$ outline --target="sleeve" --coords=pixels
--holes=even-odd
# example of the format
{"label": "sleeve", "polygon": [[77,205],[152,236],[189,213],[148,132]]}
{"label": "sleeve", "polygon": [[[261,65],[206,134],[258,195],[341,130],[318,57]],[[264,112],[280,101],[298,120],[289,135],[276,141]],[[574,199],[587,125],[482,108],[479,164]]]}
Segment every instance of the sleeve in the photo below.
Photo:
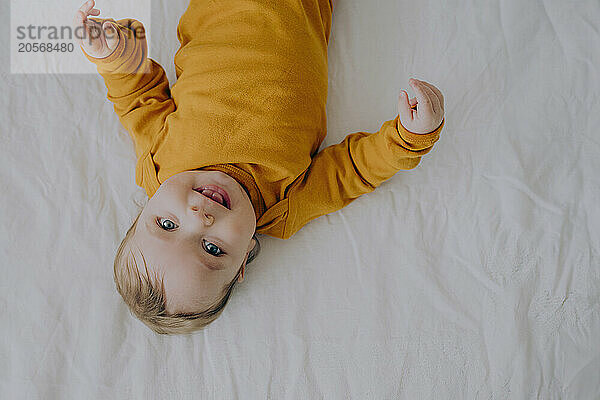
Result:
{"label": "sleeve", "polygon": [[133,139],[136,153],[138,159],[148,152],[159,132],[164,128],[166,117],[176,109],[175,104],[171,96],[168,79],[164,70],[160,65],[151,59],[147,58],[147,46],[143,24],[133,19],[124,19],[116,21],[111,19],[89,18],[101,23],[108,20],[118,25],[119,45],[108,57],[102,58],[91,57],[81,48],[85,56],[92,62],[96,64],[98,73],[102,76],[108,90],[107,97],[114,105],[114,109],[123,125]]}
{"label": "sleeve", "polygon": [[348,135],[341,143],[327,147],[314,156],[308,169],[292,185],[288,193],[289,211],[283,235],[285,239],[290,237],[309,221],[323,215],[339,210],[363,194],[373,191],[380,184],[394,175],[397,171],[415,168],[419,164],[421,157],[430,151],[440,135],[444,122],[433,132],[426,134],[417,134],[407,131],[400,123],[398,115],[394,120],[386,121],[376,133],[359,132]]}

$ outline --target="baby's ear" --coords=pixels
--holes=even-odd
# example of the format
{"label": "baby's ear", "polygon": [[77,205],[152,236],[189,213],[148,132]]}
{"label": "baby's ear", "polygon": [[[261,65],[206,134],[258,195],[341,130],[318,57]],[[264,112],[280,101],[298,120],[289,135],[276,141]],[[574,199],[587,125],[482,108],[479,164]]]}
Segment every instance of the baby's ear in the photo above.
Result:
{"label": "baby's ear", "polygon": [[249,246],[247,250],[247,253],[249,253],[255,248],[257,244],[257,240],[253,237],[250,242]]}
{"label": "baby's ear", "polygon": [[239,275],[238,276],[237,282],[239,283],[243,282],[244,278],[244,272],[245,264],[245,260]]}
{"label": "baby's ear", "polygon": [[250,242],[246,255],[243,261],[240,273],[238,277],[238,282],[242,282],[244,278],[245,267],[251,254],[259,244],[257,240],[253,237]]}

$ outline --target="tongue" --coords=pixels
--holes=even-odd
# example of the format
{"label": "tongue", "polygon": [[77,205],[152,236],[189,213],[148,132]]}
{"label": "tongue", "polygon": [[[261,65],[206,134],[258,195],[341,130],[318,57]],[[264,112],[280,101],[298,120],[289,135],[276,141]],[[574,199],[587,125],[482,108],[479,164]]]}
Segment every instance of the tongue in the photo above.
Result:
{"label": "tongue", "polygon": [[214,200],[222,204],[224,204],[224,200],[222,196],[218,193],[214,192],[211,196],[213,200]]}
{"label": "tongue", "polygon": [[206,196],[223,205],[224,205],[224,200],[222,196],[222,195],[209,189],[204,189],[202,192],[202,194]]}

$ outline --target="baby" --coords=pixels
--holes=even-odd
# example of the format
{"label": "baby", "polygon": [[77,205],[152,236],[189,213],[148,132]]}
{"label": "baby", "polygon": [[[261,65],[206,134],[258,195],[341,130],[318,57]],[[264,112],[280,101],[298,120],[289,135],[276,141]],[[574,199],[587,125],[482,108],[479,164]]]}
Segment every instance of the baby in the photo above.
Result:
{"label": "baby", "polygon": [[243,281],[245,267],[259,252],[257,232],[286,240],[310,220],[337,210],[374,189],[398,171],[415,168],[424,154],[428,153],[438,139],[444,123],[444,97],[436,87],[422,80],[408,80],[417,97],[410,99],[406,91],[400,91],[397,117],[383,123],[377,133],[359,132],[348,135],[341,143],[318,150],[326,134],[327,54],[333,6],[330,0],[217,0],[209,1],[192,0],[178,24],[177,36],[181,45],[174,58],[177,80],[171,89],[163,68],[147,56],[147,45],[142,24],[134,19],[100,19],[93,0],[87,1],[76,13],[73,25],[87,34],[78,41],[85,56],[96,65],[108,90],[108,99],[133,140],[136,153],[136,182],[150,198],[125,235],[114,261],[114,276],[117,289],[134,315],[158,334],[190,333],[209,324],[221,314],[236,283]]}

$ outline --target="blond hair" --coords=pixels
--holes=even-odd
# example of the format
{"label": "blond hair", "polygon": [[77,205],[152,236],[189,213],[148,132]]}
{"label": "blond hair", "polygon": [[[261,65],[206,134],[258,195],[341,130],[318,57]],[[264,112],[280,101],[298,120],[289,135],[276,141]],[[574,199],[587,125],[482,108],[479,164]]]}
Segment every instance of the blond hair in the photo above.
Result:
{"label": "blond hair", "polygon": [[[129,308],[132,314],[155,332],[161,334],[188,334],[203,328],[219,317],[228,301],[235,286],[243,266],[240,267],[232,281],[225,285],[219,298],[206,309],[198,312],[167,314],[165,306],[166,300],[163,280],[155,273],[151,277],[142,253],[145,274],[141,273],[131,247],[131,240],[135,233],[138,220],[142,212],[140,212],[127,232],[117,251],[114,262],[114,279],[117,290]],[[254,260],[260,251],[260,244],[255,234],[256,244],[249,254],[246,264]]]}

